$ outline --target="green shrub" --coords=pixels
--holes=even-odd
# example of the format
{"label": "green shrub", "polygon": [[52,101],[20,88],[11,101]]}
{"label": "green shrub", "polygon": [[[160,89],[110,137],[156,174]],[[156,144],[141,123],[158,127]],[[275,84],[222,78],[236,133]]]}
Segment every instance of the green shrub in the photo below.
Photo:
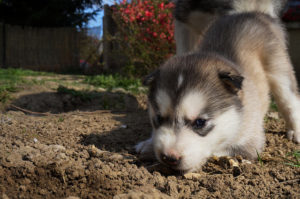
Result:
{"label": "green shrub", "polygon": [[121,54],[126,56],[128,58],[128,62],[123,72],[130,75],[139,76],[147,74],[155,69],[165,61],[170,56],[175,53],[174,31],[172,11],[174,4],[164,0],[155,0],[151,1],[145,0],[123,0],[123,1],[115,5],[113,11],[113,17],[118,27],[119,32],[118,36],[113,39],[119,40],[118,41],[122,50]]}

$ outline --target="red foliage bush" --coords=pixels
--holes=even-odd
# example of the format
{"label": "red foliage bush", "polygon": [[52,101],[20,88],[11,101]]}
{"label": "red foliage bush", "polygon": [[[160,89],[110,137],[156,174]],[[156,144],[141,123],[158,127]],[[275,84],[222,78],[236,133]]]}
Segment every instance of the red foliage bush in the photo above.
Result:
{"label": "red foliage bush", "polygon": [[115,5],[113,11],[113,17],[117,24],[120,32],[120,36],[124,41],[124,52],[129,59],[129,64],[127,64],[135,69],[132,72],[142,75],[156,68],[167,58],[175,53],[174,31],[172,11],[174,4],[164,0],[123,0]]}

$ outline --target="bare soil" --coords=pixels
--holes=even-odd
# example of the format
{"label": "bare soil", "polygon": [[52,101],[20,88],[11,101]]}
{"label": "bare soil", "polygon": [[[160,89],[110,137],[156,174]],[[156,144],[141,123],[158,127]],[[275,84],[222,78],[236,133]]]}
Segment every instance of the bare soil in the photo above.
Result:
{"label": "bare soil", "polygon": [[286,132],[283,121],[275,111],[266,118],[266,135],[267,139],[265,151],[260,155],[260,161],[250,162],[235,156],[235,162],[226,157],[218,158],[211,158],[200,171],[192,174],[182,175],[166,169],[156,162],[142,161],[134,151],[134,145],[150,136],[151,127],[148,120],[146,108],[146,96],[142,94],[136,95],[118,91],[112,92],[96,89],[92,92],[97,93],[93,99],[86,101],[68,94],[60,94],[55,91],[57,83],[35,86],[14,94],[14,100],[10,103],[18,107],[43,114],[34,114],[18,110],[8,104],[0,116],[0,198],[114,198],[118,199],[125,198],[300,198],[300,168],[287,165],[289,159],[294,160],[287,153],[299,150],[299,146],[286,139]]}

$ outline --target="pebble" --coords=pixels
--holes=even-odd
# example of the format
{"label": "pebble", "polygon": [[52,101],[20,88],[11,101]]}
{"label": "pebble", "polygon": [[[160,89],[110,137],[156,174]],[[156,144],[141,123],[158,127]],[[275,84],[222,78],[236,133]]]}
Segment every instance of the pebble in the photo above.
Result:
{"label": "pebble", "polygon": [[123,156],[119,154],[115,154],[111,156],[110,159],[113,160],[119,160],[123,159]]}
{"label": "pebble", "polygon": [[192,180],[196,180],[201,178],[201,174],[197,173],[188,173],[184,175],[184,178],[187,179]]}
{"label": "pebble", "polygon": [[2,195],[2,199],[9,199],[9,198],[4,192]]}
{"label": "pebble", "polygon": [[252,164],[251,161],[244,159],[243,158],[242,163],[248,164]]}
{"label": "pebble", "polygon": [[267,115],[268,117],[273,118],[278,120],[279,118],[279,116],[278,112],[268,112]]}
{"label": "pebble", "polygon": [[120,128],[121,128],[125,129],[129,127],[126,125],[121,125]]}
{"label": "pebble", "polygon": [[20,192],[21,191],[26,191],[26,186],[22,185],[19,187]]}
{"label": "pebble", "polygon": [[63,153],[66,149],[64,146],[60,145],[51,145],[48,147],[54,150],[52,151],[58,152],[59,151],[63,151]]}
{"label": "pebble", "polygon": [[233,159],[229,159],[230,166],[233,167],[239,167],[239,163]]}
{"label": "pebble", "polygon": [[88,150],[89,155],[92,157],[99,157],[100,156],[104,153],[106,152],[104,151],[103,151],[97,148],[93,145],[91,145]]}
{"label": "pebble", "polygon": [[127,93],[127,91],[123,88],[115,88],[111,90],[113,91],[111,92],[119,93],[117,92],[123,93]]}

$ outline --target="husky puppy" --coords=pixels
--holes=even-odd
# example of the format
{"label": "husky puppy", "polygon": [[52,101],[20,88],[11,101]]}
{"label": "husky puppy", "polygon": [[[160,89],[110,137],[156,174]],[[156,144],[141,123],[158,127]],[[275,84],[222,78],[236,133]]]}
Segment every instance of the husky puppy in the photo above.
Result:
{"label": "husky puppy", "polygon": [[[150,118],[153,127],[152,138],[139,143],[136,147],[138,153],[150,155],[154,153],[156,158],[165,165],[181,172],[189,172],[197,170],[212,155],[222,156],[227,155],[232,156],[239,155],[249,159],[255,159],[264,148],[265,138],[263,126],[263,119],[268,109],[270,100],[269,94],[272,93],[281,112],[285,119],[288,130],[288,138],[298,143],[300,142],[300,101],[297,84],[291,62],[288,55],[284,30],[278,17],[281,0],[240,0],[228,1],[224,0],[219,2],[231,2],[229,9],[224,8],[224,15],[214,20],[203,36],[202,40],[195,51],[171,58],[161,67],[147,78],[146,82],[149,86],[148,106]],[[197,10],[201,3],[191,0],[186,0],[191,3],[190,8]],[[178,19],[183,20],[189,20],[190,14],[182,13]],[[191,12],[183,9],[182,12]]]}

